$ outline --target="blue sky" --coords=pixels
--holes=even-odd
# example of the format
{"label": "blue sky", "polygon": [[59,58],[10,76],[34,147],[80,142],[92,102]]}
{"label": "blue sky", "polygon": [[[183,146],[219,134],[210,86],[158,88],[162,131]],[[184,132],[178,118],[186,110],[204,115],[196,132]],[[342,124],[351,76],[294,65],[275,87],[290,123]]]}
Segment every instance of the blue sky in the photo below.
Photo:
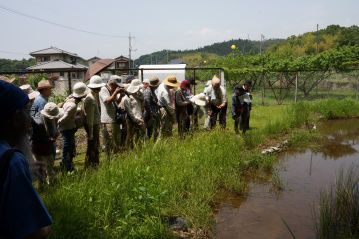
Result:
{"label": "blue sky", "polygon": [[[0,0],[0,6],[10,8],[17,11],[61,24],[89,31],[115,35],[128,36],[129,32],[136,36],[132,47],[137,50],[133,53],[135,58],[143,54],[163,49],[191,49],[222,41],[239,38],[248,38],[258,40],[262,34],[267,38],[285,38],[289,36],[315,30],[318,23],[320,28],[333,24],[338,24],[344,26],[359,25],[359,0],[353,0],[255,0],[250,1],[234,0],[191,0],[174,1],[168,0],[137,1],[109,0],[96,1],[90,0],[46,0]],[[76,53],[86,59],[96,55],[102,58],[112,58],[121,55],[128,56],[128,39],[97,36],[65,29],[34,20],[18,15],[0,9],[0,23],[2,35],[0,50],[0,58],[20,59],[29,57],[29,52],[53,46]]]}

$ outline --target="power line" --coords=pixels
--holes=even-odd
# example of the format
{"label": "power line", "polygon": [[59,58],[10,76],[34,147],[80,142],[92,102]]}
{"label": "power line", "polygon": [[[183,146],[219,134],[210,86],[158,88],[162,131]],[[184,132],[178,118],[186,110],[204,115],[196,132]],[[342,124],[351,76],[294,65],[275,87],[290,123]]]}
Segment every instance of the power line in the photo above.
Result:
{"label": "power line", "polygon": [[65,28],[66,29],[80,32],[94,35],[106,37],[117,38],[127,38],[127,36],[117,35],[108,34],[95,32],[69,26],[57,23],[44,19],[24,13],[18,11],[4,6],[0,5],[0,9],[4,10],[11,13],[19,15],[35,20],[52,25],[59,27]]}

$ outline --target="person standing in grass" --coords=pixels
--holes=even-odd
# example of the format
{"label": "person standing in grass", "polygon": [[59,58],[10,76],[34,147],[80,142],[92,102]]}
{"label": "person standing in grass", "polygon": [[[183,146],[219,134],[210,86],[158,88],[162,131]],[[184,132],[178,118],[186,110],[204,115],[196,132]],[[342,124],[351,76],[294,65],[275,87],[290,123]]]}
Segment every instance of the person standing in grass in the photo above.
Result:
{"label": "person standing in grass", "polygon": [[48,237],[50,233],[50,227],[53,222],[49,213],[39,195],[33,187],[28,161],[32,157],[29,137],[31,126],[31,120],[29,114],[29,98],[21,89],[10,83],[0,80],[0,108],[1,112],[0,123],[0,219],[0,238],[34,238],[43,239]]}
{"label": "person standing in grass", "polygon": [[76,145],[75,144],[75,134],[77,130],[75,117],[76,119],[77,107],[78,103],[85,97],[86,97],[89,91],[86,85],[83,82],[79,82],[74,85],[73,89],[73,93],[66,99],[64,103],[63,108],[64,113],[62,117],[58,120],[59,130],[61,133],[63,141],[62,150],[62,165],[66,171],[74,171],[73,162],[74,154]]}
{"label": "person standing in grass", "polygon": [[217,117],[219,118],[219,122],[223,130],[226,126],[227,101],[226,90],[219,84],[221,84],[221,80],[215,75],[212,80],[210,86],[206,88],[204,92],[208,98],[209,103],[208,106],[208,114],[210,118],[209,126],[211,129],[215,127],[217,121]]}
{"label": "person standing in grass", "polygon": [[142,110],[143,108],[143,99],[140,90],[142,86],[140,79],[133,79],[130,85],[127,89],[128,95],[126,95],[124,99],[124,103],[125,109],[127,113],[127,124],[126,147],[128,149],[133,148],[135,143],[141,138],[145,136],[144,127],[144,122]]}
{"label": "person standing in grass", "polygon": [[190,97],[189,92],[190,94],[190,82],[187,80],[183,80],[180,84],[180,85],[179,89],[175,92],[175,101],[176,117],[178,125],[178,133],[180,137],[183,137],[185,133],[188,133],[190,129],[190,114],[193,113],[193,108],[192,103],[189,99]]}
{"label": "person standing in grass", "polygon": [[158,103],[160,107],[160,112],[161,116],[160,121],[160,138],[164,138],[172,136],[173,132],[173,125],[175,121],[175,116],[174,101],[171,95],[171,90],[175,89],[177,88],[179,84],[177,78],[174,76],[168,76],[159,86],[157,90]]}
{"label": "person standing in grass", "polygon": [[149,139],[153,136],[154,141],[156,141],[158,137],[159,133],[160,123],[160,108],[159,108],[157,96],[155,92],[158,87],[160,83],[160,80],[156,77],[152,77],[149,81],[149,87],[144,90],[144,119],[146,127],[147,132],[147,136]]}
{"label": "person standing in grass", "polygon": [[83,104],[84,113],[85,119],[85,123],[84,127],[86,131],[87,135],[87,148],[85,160],[85,167],[95,167],[99,165],[99,157],[100,135],[100,116],[98,100],[98,94],[101,88],[105,85],[103,82],[101,76],[95,75],[90,78],[89,84],[86,86],[91,90],[84,99]]}
{"label": "person standing in grass", "polygon": [[101,122],[103,129],[103,135],[106,154],[109,160],[111,153],[116,153],[119,151],[120,139],[120,125],[116,123],[116,107],[118,96],[122,90],[118,85],[120,82],[120,76],[112,75],[106,85],[102,87],[99,93],[99,97],[101,112]]}
{"label": "person standing in grass", "polygon": [[38,82],[38,85],[37,90],[38,90],[40,94],[36,97],[32,105],[31,110],[31,116],[34,117],[35,117],[35,115],[40,113],[41,109],[42,111],[52,93],[52,88],[53,88],[49,80],[42,80]]}
{"label": "person standing in grass", "polygon": [[[240,129],[244,134],[249,128],[249,125],[250,113],[252,105],[252,98],[251,93],[250,95],[252,85],[252,81],[248,80],[241,86],[236,86],[234,90],[234,94],[232,98],[232,118],[234,119],[235,123],[235,132],[238,134]],[[238,128],[239,125],[239,130]]]}
{"label": "person standing in grass", "polygon": [[54,170],[55,152],[55,142],[58,135],[57,122],[58,118],[62,116],[62,112],[54,102],[47,103],[42,111],[34,117],[32,119],[32,127],[33,131],[31,139],[32,139],[32,151],[36,162],[41,162],[44,166],[40,172],[39,179],[42,186],[46,184],[49,185],[53,183],[55,174]]}

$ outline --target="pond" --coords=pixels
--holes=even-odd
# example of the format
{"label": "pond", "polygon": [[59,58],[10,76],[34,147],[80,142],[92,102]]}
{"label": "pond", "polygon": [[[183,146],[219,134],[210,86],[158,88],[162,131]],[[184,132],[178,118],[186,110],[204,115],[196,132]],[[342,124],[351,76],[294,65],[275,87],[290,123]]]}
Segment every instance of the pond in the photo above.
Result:
{"label": "pond", "polygon": [[215,238],[293,238],[291,232],[298,238],[315,238],[315,232],[313,214],[314,208],[318,206],[320,191],[328,187],[333,183],[341,170],[359,166],[359,119],[350,119],[348,120],[335,120],[322,123],[319,128],[320,132],[326,135],[326,139],[320,147],[314,150],[309,149],[299,152],[288,151],[280,155],[278,163],[275,170],[284,189],[280,191],[273,190],[272,182],[250,182],[248,194],[242,197],[234,196],[229,196],[220,203],[216,215]]}

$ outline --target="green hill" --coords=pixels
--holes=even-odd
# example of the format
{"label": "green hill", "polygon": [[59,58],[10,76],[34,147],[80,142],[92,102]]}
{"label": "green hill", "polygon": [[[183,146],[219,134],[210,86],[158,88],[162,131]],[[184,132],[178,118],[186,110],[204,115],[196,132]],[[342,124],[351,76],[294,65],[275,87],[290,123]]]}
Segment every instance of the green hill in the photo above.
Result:
{"label": "green hill", "polygon": [[[272,39],[263,41],[262,46],[262,50],[266,52],[271,52],[283,56],[300,56],[318,53],[337,47],[348,45],[359,45],[359,27],[355,25],[350,27],[344,27],[337,25],[331,25],[323,29],[322,29],[317,32],[309,32],[296,36],[291,36],[286,39]],[[245,55],[250,54],[258,54],[260,51],[260,41],[238,39],[213,44],[192,50],[174,51],[168,51],[164,50],[141,56],[135,62],[136,65],[149,64],[164,64],[173,59],[180,59],[190,66],[202,66],[210,63],[219,56],[224,56],[232,53],[231,45],[236,45],[241,53]]]}
{"label": "green hill", "polygon": [[317,32],[308,32],[301,35],[288,37],[286,40],[279,43],[269,48],[269,51],[283,56],[287,55],[298,56],[309,55],[318,53],[334,48],[344,46],[350,46],[359,45],[359,27],[355,25],[350,27],[342,27],[338,25],[331,25],[323,29],[322,29]]}
{"label": "green hill", "polygon": [[[243,54],[256,54],[260,52],[260,41],[245,40],[241,39],[231,40],[206,46],[196,49],[192,50],[174,51],[170,51],[164,50],[141,56],[135,62],[136,65],[149,64],[165,64],[169,61],[175,59],[180,59],[187,63],[190,66],[195,66],[202,65],[204,61],[209,62],[215,58],[219,56],[224,56],[229,54],[232,52],[231,47],[233,44],[237,46],[239,51]],[[262,46],[262,50],[265,51],[271,47],[283,41],[284,40],[278,39],[272,39],[263,41]]]}

